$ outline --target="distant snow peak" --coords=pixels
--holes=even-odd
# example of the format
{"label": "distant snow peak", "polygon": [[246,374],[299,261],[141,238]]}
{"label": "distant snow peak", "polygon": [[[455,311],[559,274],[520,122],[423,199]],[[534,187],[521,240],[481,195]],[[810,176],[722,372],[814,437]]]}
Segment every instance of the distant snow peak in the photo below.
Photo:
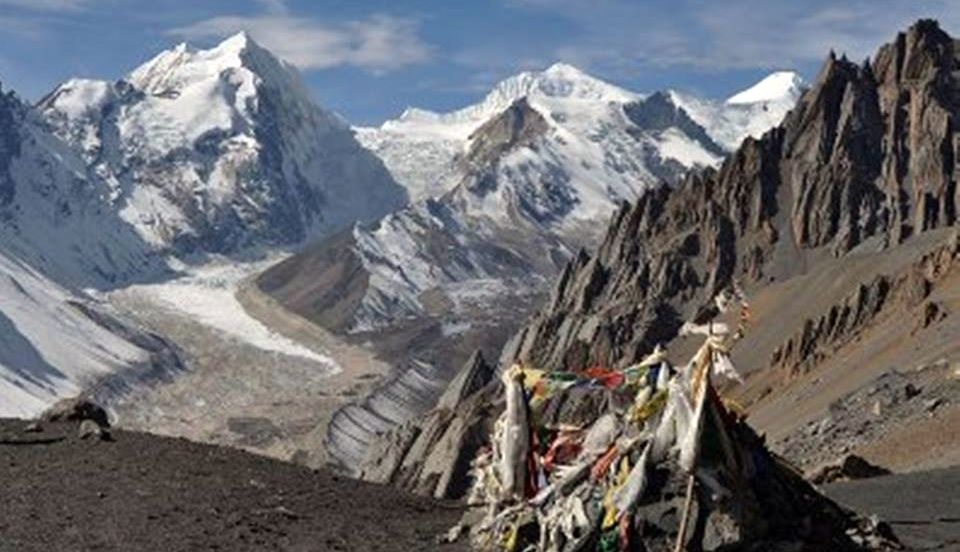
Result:
{"label": "distant snow peak", "polygon": [[208,49],[199,51],[183,43],[154,57],[116,83],[70,80],[37,106],[57,135],[84,153],[85,160],[111,187],[111,206],[152,246],[178,254],[197,250],[224,253],[261,245],[291,244],[337,231],[358,220],[372,220],[406,203],[406,196],[374,156],[357,144],[347,125],[315,104],[297,72],[241,32]]}
{"label": "distant snow peak", "polygon": [[[384,122],[379,128],[356,128],[358,140],[382,159],[397,181],[406,187],[413,200],[434,197],[450,190],[458,182],[457,163],[467,151],[471,137],[481,126],[499,116],[518,101],[525,99],[530,107],[554,123],[571,142],[579,142],[591,135],[597,139],[607,132],[600,127],[624,129],[620,106],[642,100],[642,96],[598,79],[569,64],[556,63],[541,71],[525,71],[500,81],[480,102],[449,113],[438,113],[413,107],[407,108],[399,118]],[[581,164],[597,166],[592,160],[582,159]],[[565,156],[576,155],[571,149]],[[595,152],[580,152],[590,156]],[[588,150],[597,149],[587,145]]]}
{"label": "distant snow peak", "polygon": [[695,121],[705,129],[714,140],[728,150],[734,150],[748,136],[758,138],[770,128],[780,123],[788,111],[793,108],[806,86],[803,80],[796,72],[780,71],[771,74],[747,89],[722,102],[704,99],[674,91],[669,92],[672,101],[683,109]]}
{"label": "distant snow peak", "polygon": [[380,156],[397,181],[405,185],[414,199],[425,199],[382,220],[376,228],[359,227],[354,230],[352,251],[369,277],[366,291],[353,317],[353,329],[372,329],[427,312],[420,299],[428,290],[453,296],[453,287],[480,280],[495,281],[509,289],[540,290],[541,280],[517,278],[521,275],[543,276],[553,273],[572,252],[600,240],[598,221],[606,219],[623,200],[634,200],[647,190],[664,182],[678,182],[689,169],[716,165],[748,135],[758,135],[779,122],[793,102],[731,105],[666,91],[644,96],[605,83],[567,64],[556,64],[540,72],[522,72],[497,84],[481,102],[450,113],[436,113],[409,107],[402,116],[377,128],[357,129],[359,141]]}
{"label": "distant snow peak", "polygon": [[161,53],[131,72],[125,79],[135,87],[148,94],[159,95],[175,94],[178,89],[212,78],[218,78],[225,70],[246,68],[258,73],[263,71],[274,72],[285,64],[269,52],[258,45],[244,31],[229,37],[214,47],[206,50],[197,50],[184,43]]}
{"label": "distant snow peak", "polygon": [[765,102],[787,99],[792,102],[798,98],[804,87],[804,81],[796,72],[788,71],[779,71],[771,74],[749,88],[734,95],[727,99],[726,103],[732,105]]}
{"label": "distant snow peak", "polygon": [[570,99],[618,102],[627,102],[639,99],[639,95],[621,88],[590,75],[571,65],[564,63],[556,63],[542,71],[526,71],[499,82],[481,104],[490,108],[501,110],[520,98],[527,97],[563,98]]}

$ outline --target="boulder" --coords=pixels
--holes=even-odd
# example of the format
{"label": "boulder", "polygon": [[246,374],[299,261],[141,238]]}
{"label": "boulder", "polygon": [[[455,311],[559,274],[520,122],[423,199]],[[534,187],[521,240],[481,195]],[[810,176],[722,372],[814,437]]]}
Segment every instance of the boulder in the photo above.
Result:
{"label": "boulder", "polygon": [[885,468],[874,465],[861,457],[854,454],[848,454],[837,462],[825,465],[815,470],[808,478],[814,484],[821,485],[838,481],[871,478],[890,474],[891,472]]}
{"label": "boulder", "polygon": [[40,420],[44,422],[54,422],[71,421],[82,422],[86,420],[92,421],[101,428],[110,428],[109,417],[105,409],[82,395],[75,397],[62,399],[41,414]]}
{"label": "boulder", "polygon": [[108,428],[103,427],[96,422],[90,419],[85,419],[80,422],[78,429],[78,437],[83,440],[96,440],[107,441],[111,440],[111,435]]}

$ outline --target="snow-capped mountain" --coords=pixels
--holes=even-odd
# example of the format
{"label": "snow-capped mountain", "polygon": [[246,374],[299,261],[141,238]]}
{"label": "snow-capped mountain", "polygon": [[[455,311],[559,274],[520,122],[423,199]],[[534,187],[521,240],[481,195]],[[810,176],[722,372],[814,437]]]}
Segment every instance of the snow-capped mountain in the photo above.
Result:
{"label": "snow-capped mountain", "polygon": [[[558,116],[550,121],[571,133],[586,135],[597,132],[600,121],[607,119],[608,127],[616,127],[616,106],[644,103],[647,112],[662,110],[661,116],[679,107],[707,136],[698,136],[700,144],[691,144],[689,135],[669,131],[669,124],[661,135],[647,143],[665,160],[672,159],[684,166],[717,164],[725,152],[718,152],[716,146],[725,151],[734,150],[746,136],[759,137],[765,130],[777,124],[796,101],[803,89],[803,80],[794,72],[775,72],[752,87],[721,102],[674,91],[655,93],[653,97],[629,91],[597,79],[568,64],[558,63],[541,72],[524,72],[500,82],[480,103],[449,113],[439,113],[409,107],[399,118],[387,121],[379,127],[355,128],[359,142],[381,157],[397,181],[407,188],[413,200],[439,196],[456,185],[458,163],[468,148],[471,134],[484,123],[501,113],[516,100],[524,98],[550,112],[555,109]],[[568,113],[578,113],[577,120],[560,120]]]}
{"label": "snow-capped mountain", "polygon": [[106,288],[131,279],[156,277],[166,266],[150,252],[133,227],[108,208],[106,200],[110,193],[109,185],[89,170],[83,160],[66,144],[50,133],[37,113],[11,93],[0,93],[0,254],[42,273],[63,285],[75,289],[86,287]]}
{"label": "snow-capped mountain", "polygon": [[58,87],[37,105],[58,136],[82,151],[87,164],[110,185],[108,206],[136,228],[142,238],[155,248],[176,252],[234,252],[253,245],[292,244],[344,228],[357,220],[372,220],[405,204],[408,199],[377,158],[356,143],[348,126],[314,104],[296,72],[241,32],[209,50],[195,50],[184,44],[162,53],[118,81],[71,80]]}
{"label": "snow-capped mountain", "polygon": [[320,301],[300,288],[318,285],[305,282],[290,286],[310,302],[299,306],[334,326],[364,331],[437,312],[428,306],[440,295],[451,310],[442,316],[461,316],[457,291],[468,280],[485,282],[475,290],[535,289],[579,248],[595,245],[607,219],[620,202],[634,200],[652,186],[676,181],[689,169],[719,164],[732,145],[748,135],[759,135],[786,113],[802,86],[795,74],[787,79],[778,73],[725,102],[698,100],[671,91],[642,96],[603,82],[567,64],[556,64],[541,72],[525,72],[501,82],[480,103],[445,115],[412,109],[377,129],[357,129],[359,140],[378,154],[414,197],[431,198],[389,215],[373,226],[355,226],[349,248],[357,266],[367,276],[366,287],[350,296],[353,304],[346,308],[340,295]]}
{"label": "snow-capped mountain", "polygon": [[466,148],[471,134],[480,126],[503,111],[519,98],[562,99],[602,105],[609,102],[624,103],[637,100],[640,96],[594,78],[567,64],[558,63],[541,72],[524,72],[502,81],[480,103],[449,113],[439,113],[410,107],[397,119],[387,121],[377,128],[356,128],[357,136],[361,143],[379,155],[399,182],[406,186],[414,200],[440,195],[454,185],[456,161]]}
{"label": "snow-capped mountain", "polygon": [[173,277],[171,258],[193,253],[244,253],[252,247],[294,245],[385,214],[407,203],[407,196],[376,157],[357,143],[349,127],[314,104],[296,73],[241,33],[208,50],[196,51],[184,45],[162,53],[117,82],[75,79],[65,82],[32,108],[11,94],[0,94],[0,298],[0,415],[31,415],[61,396],[93,386],[115,386],[180,365],[167,343],[122,319],[86,288],[108,291],[136,282],[153,282]]}
{"label": "snow-capped mountain", "polygon": [[154,278],[164,274],[165,266],[140,239],[135,229],[106,207],[107,183],[87,171],[82,159],[47,130],[40,117],[12,93],[0,93],[0,416],[32,416],[62,395],[73,394],[90,385],[122,385],[124,380],[152,377],[179,367],[179,359],[166,342],[120,320],[105,306],[92,299],[79,288],[89,286],[108,288],[126,280]]}
{"label": "snow-capped mountain", "polygon": [[[365,334],[403,374],[419,374],[425,364],[434,378],[452,374],[476,348],[495,352],[523,317],[544,300],[549,281],[580,248],[596,246],[619,202],[633,200],[652,187],[677,182],[689,169],[717,165],[734,145],[748,135],[758,135],[768,128],[753,117],[782,117],[791,106],[756,93],[756,101],[709,102],[667,91],[642,96],[600,81],[568,65],[559,64],[537,73],[523,73],[500,84],[478,104],[445,115],[413,109],[375,129],[357,129],[358,140],[380,155],[397,180],[421,200],[368,226],[356,225],[351,232],[319,244],[266,272],[259,280],[260,287],[293,310],[333,330]],[[361,403],[339,412],[330,426],[327,451],[346,467],[357,465],[365,446],[386,420],[401,421],[417,414],[417,401],[403,398],[430,394],[426,386],[397,381]],[[597,286],[605,275],[595,274]]]}
{"label": "snow-capped mountain", "polygon": [[716,102],[673,91],[670,92],[671,100],[707,131],[711,137],[725,148],[732,151],[748,136],[758,138],[768,129],[780,123],[787,112],[794,106],[807,86],[797,73],[790,71],[778,71],[769,75],[751,87],[732,96],[723,102]]}

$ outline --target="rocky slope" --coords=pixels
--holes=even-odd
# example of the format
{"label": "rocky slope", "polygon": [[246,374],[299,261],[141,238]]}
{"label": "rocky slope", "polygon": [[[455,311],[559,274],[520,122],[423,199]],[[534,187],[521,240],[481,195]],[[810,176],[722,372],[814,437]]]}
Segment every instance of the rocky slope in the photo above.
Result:
{"label": "rocky slope", "polygon": [[[440,388],[476,348],[495,351],[544,296],[548,281],[578,249],[598,243],[603,229],[595,221],[607,218],[621,201],[635,198],[662,183],[676,182],[685,171],[717,164],[726,150],[666,92],[644,97],[607,84],[560,63],[540,73],[524,73],[500,83],[481,103],[444,116],[415,110],[377,130],[359,130],[360,139],[380,153],[391,170],[417,196],[442,193],[391,214],[369,226],[359,225],[268,270],[257,280],[261,288],[293,311],[331,330],[374,343],[382,356],[390,359],[400,374],[415,370],[421,385],[384,386],[362,409],[351,408],[333,422],[331,438],[345,465],[355,467],[373,434],[405,420],[437,396],[426,387]],[[454,145],[445,150],[447,163],[435,164],[436,148],[420,148],[418,140]],[[785,98],[797,93],[795,86],[779,86],[780,103],[770,105],[765,112],[787,110]],[[734,102],[729,109],[714,104],[715,113],[759,108],[772,100],[760,96],[752,108]],[[732,134],[745,135],[749,129],[716,123]]]}
{"label": "rocky slope", "polygon": [[714,295],[738,282],[749,290],[814,271],[827,259],[877,253],[936,229],[955,225],[958,197],[956,191],[957,118],[960,89],[955,73],[958,65],[955,41],[931,21],[921,21],[880,49],[871,61],[858,65],[831,54],[812,87],[780,125],[758,140],[750,139],[718,169],[691,174],[677,189],[655,189],[617,213],[597,254],[578,256],[565,270],[547,307],[520,333],[505,356],[552,368],[573,368],[594,362],[623,365],[634,361],[657,343],[673,340],[681,324],[711,306]]}
{"label": "rocky slope", "polygon": [[165,377],[182,369],[177,353],[167,341],[119,318],[114,311],[82,290],[87,287],[111,288],[125,281],[159,278],[167,274],[166,266],[150,252],[133,227],[106,208],[99,199],[109,191],[106,182],[87,169],[81,158],[47,129],[37,114],[10,92],[0,94],[0,297],[0,416],[32,415],[57,398],[94,385],[102,389],[121,389],[134,382]]}
{"label": "rocky slope", "polygon": [[[593,366],[627,367],[661,343],[666,345],[675,362],[691,355],[691,341],[680,336],[681,325],[715,317],[732,326],[738,325],[737,313],[720,313],[714,297],[723,292],[744,291],[750,303],[746,334],[733,351],[733,362],[749,375],[746,384],[727,391],[749,410],[751,423],[768,433],[776,448],[807,469],[853,451],[895,470],[945,467],[960,458],[960,442],[951,426],[960,415],[956,378],[960,377],[960,321],[953,315],[960,307],[960,244],[956,226],[956,161],[960,88],[957,43],[932,21],[919,21],[861,66],[830,54],[813,86],[781,124],[758,140],[749,139],[720,167],[691,174],[676,188],[658,188],[619,210],[595,254],[580,253],[562,272],[549,300],[503,349],[500,366],[518,362],[549,370],[577,370]],[[489,422],[489,401],[458,410],[450,426],[464,425],[464,435]],[[375,448],[402,441],[400,429],[373,443]],[[407,464],[423,462],[408,455]]]}
{"label": "rocky slope", "polygon": [[195,50],[183,44],[162,53],[116,82],[75,79],[60,85],[37,105],[57,135],[83,152],[84,159],[109,185],[105,207],[117,211],[149,244],[178,253],[199,252],[235,252],[257,245],[288,245],[325,235],[361,220],[372,220],[407,203],[405,191],[393,181],[378,159],[358,145],[345,123],[315,105],[295,71],[241,32],[209,50]]}
{"label": "rocky slope", "polygon": [[[718,169],[692,174],[677,189],[657,189],[617,213],[597,253],[581,255],[566,267],[548,304],[518,334],[504,351],[503,362],[521,361],[550,369],[574,369],[595,364],[625,366],[663,342],[677,354],[685,354],[685,341],[677,335],[682,324],[715,314],[714,296],[739,285],[752,301],[750,328],[734,356],[738,366],[754,374],[736,394],[760,428],[794,443],[817,423],[850,406],[849,399],[883,373],[941,362],[951,367],[960,361],[954,312],[957,307],[957,163],[960,98],[958,43],[931,21],[919,21],[861,65],[830,54],[813,86],[781,124],[758,140],[749,140]],[[840,425],[831,434],[842,435],[832,455],[856,449],[880,464],[936,467],[926,453],[936,441],[941,459],[957,457],[949,442],[935,439],[937,428],[956,414],[951,408],[901,424],[884,415],[856,417],[874,429]],[[797,458],[800,463],[824,460],[817,450]],[[956,401],[952,394],[940,398],[951,406]]]}

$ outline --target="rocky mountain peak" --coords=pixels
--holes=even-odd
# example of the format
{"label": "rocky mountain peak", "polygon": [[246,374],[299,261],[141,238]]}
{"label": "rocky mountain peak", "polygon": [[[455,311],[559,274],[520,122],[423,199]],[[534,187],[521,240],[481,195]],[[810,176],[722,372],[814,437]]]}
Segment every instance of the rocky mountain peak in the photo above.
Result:
{"label": "rocky mountain peak", "polygon": [[270,52],[258,44],[244,31],[227,38],[214,47],[204,50],[196,50],[184,43],[161,53],[129,73],[125,80],[138,89],[148,94],[160,96],[178,96],[188,87],[197,85],[209,80],[223,78],[229,72],[247,71],[265,83],[299,87],[298,79],[294,71]]}
{"label": "rocky mountain peak", "polygon": [[0,207],[9,204],[16,192],[14,182],[10,172],[12,160],[20,153],[20,142],[16,126],[22,116],[23,106],[13,92],[4,92],[0,84]]}
{"label": "rocky mountain peak", "polygon": [[57,136],[75,146],[110,185],[110,208],[118,211],[152,247],[176,253],[206,251],[228,253],[263,244],[292,244],[345,228],[356,221],[379,217],[407,202],[406,195],[372,154],[361,148],[344,122],[315,104],[295,69],[277,58],[242,32],[207,50],[197,50],[181,44],[154,57],[117,82],[78,80],[67,81],[37,105]]}
{"label": "rocky mountain peak", "polygon": [[761,102],[773,101],[785,98],[796,99],[801,94],[805,83],[798,73],[791,71],[775,71],[752,86],[732,96],[726,100],[727,104],[734,105]]}
{"label": "rocky mountain peak", "polygon": [[520,359],[548,369],[633,362],[659,342],[671,340],[681,324],[709,306],[715,294],[735,283],[754,287],[810,271],[824,259],[842,257],[856,249],[893,247],[914,235],[957,223],[956,161],[960,146],[957,95],[955,42],[930,21],[921,21],[878,51],[873,63],[861,65],[830,55],[810,90],[806,91],[782,124],[758,140],[749,138],[717,169],[691,173],[678,188],[652,190],[632,206],[617,214],[597,254],[574,259],[562,277],[552,302],[514,340],[505,353],[507,359]]}
{"label": "rocky mountain peak", "polygon": [[898,73],[902,79],[917,80],[928,80],[938,77],[948,75],[956,68],[955,40],[940,28],[936,20],[927,19],[919,21],[910,27],[906,32],[899,35],[894,43],[893,48],[897,51],[899,60]]}
{"label": "rocky mountain peak", "polygon": [[512,104],[500,114],[482,125],[469,136],[470,146],[464,161],[474,170],[488,167],[498,159],[511,150],[531,143],[548,131],[549,125],[541,114],[530,106],[525,97]]}

